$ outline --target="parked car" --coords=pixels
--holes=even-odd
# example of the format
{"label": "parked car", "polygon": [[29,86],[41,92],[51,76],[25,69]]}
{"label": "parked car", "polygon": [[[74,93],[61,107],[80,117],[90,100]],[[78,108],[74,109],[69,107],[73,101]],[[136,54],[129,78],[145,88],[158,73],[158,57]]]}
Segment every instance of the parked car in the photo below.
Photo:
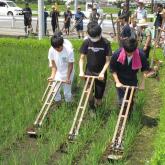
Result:
{"label": "parked car", "polygon": [[22,8],[18,7],[13,1],[7,1],[9,0],[5,1],[0,0],[0,15],[12,15],[10,16],[15,15],[13,16],[21,14],[22,12]]}

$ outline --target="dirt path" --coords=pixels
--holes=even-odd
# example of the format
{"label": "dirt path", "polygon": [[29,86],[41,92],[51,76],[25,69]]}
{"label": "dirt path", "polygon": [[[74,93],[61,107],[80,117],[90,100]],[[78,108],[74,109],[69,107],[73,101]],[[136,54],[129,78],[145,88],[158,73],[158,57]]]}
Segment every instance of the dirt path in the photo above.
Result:
{"label": "dirt path", "polygon": [[138,165],[143,165],[147,163],[149,164],[149,161],[154,151],[154,141],[155,135],[158,125],[158,120],[159,112],[161,105],[160,90],[158,81],[154,79],[148,79],[146,83],[146,95],[145,97],[150,99],[146,99],[144,108],[143,108],[142,127],[142,128],[135,139],[133,146],[133,148],[129,151],[128,160],[126,164],[127,165],[133,165],[131,164]]}

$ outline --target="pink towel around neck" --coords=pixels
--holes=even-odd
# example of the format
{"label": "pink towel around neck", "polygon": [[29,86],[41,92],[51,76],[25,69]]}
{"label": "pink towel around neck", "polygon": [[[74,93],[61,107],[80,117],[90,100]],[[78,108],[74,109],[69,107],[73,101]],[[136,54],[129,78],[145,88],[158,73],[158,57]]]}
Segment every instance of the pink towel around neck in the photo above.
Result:
{"label": "pink towel around neck", "polygon": [[[138,48],[134,51],[132,59],[132,69],[135,70],[142,68],[141,57],[140,59],[139,50]],[[124,65],[126,57],[126,53],[124,49],[125,48],[122,48],[118,58],[117,61]]]}

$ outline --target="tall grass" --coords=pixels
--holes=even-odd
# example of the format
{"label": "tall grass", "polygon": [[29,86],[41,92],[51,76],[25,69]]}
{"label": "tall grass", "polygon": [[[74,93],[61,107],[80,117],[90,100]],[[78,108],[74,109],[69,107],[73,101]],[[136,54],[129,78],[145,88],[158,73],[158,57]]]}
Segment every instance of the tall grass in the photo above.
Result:
{"label": "tall grass", "polygon": [[[79,49],[82,42],[81,40],[72,40],[75,50],[75,81],[74,86],[75,90],[78,89],[75,93],[75,101],[72,106],[64,103],[62,105],[57,111],[51,111],[50,120],[44,123],[44,126],[40,129],[41,137],[35,140],[30,140],[25,134],[27,127],[32,124],[41,106],[40,100],[47,82],[46,80],[50,73],[48,67],[47,53],[50,45],[48,40],[41,41],[29,39],[23,39],[19,40],[13,39],[0,39],[0,57],[1,61],[0,70],[0,92],[1,90],[0,99],[1,100],[0,107],[0,162],[3,164],[40,164],[38,165],[47,164],[57,164],[67,165],[77,161],[81,164],[98,164],[105,149],[111,140],[114,130],[118,113],[115,104],[115,91],[114,84],[108,82],[107,87],[106,94],[103,102],[103,106],[98,109],[97,114],[97,118],[95,119],[90,118],[88,112],[86,112],[84,121],[82,124],[78,138],[77,143],[69,144],[68,150],[68,154],[57,154],[61,144],[65,142],[74,117],[75,111],[81,94],[83,83],[78,77],[78,69]],[[129,150],[129,146],[132,142],[140,126],[139,122],[140,120],[140,115],[136,110],[131,121],[129,121],[127,126],[124,141],[126,152]],[[143,94],[139,94],[137,101],[137,109],[141,109],[143,105]],[[117,45],[113,44],[113,51]],[[80,156],[79,160],[75,159]],[[89,148],[86,150],[86,145]],[[82,152],[88,152],[86,154]]]}
{"label": "tall grass", "polygon": [[[159,123],[159,127],[157,132],[154,147],[155,145],[154,151],[155,149],[154,154],[151,160],[151,164],[154,165],[165,165],[165,79],[164,75],[165,69],[164,66],[161,70],[160,74],[161,76],[161,80],[159,89],[160,91],[161,96],[160,101],[161,99],[162,106],[160,110],[159,121],[160,119]],[[163,60],[164,60],[162,55],[162,51],[160,51],[159,53],[158,51],[158,56]]]}

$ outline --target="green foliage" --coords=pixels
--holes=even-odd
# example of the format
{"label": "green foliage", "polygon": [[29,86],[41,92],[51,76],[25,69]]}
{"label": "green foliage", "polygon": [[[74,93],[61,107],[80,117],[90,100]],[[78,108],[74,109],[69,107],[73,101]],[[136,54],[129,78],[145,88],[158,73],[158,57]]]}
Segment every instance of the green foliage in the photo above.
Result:
{"label": "green foliage", "polygon": [[[154,155],[151,161],[152,165],[165,165],[165,80],[164,75],[165,69],[163,68],[162,67],[160,75],[162,75],[161,78],[161,83],[160,87],[161,95],[161,101],[163,105],[162,106],[160,110],[160,116],[159,129],[156,136],[155,145],[155,150]],[[162,57],[162,53],[157,54],[161,57]]]}

